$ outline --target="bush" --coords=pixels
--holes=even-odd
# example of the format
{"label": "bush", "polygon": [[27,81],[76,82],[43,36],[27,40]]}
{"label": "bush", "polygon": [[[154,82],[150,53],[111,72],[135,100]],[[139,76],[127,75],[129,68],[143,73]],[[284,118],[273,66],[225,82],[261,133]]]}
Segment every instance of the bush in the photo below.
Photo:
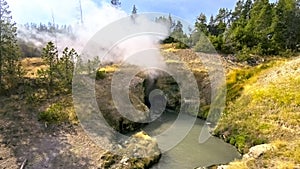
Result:
{"label": "bush", "polygon": [[102,69],[99,69],[96,73],[96,80],[104,79],[106,76],[106,71]]}
{"label": "bush", "polygon": [[182,42],[178,42],[176,43],[175,44],[175,48],[178,49],[184,49],[188,48],[187,44],[186,44]]}
{"label": "bush", "polygon": [[279,55],[285,57],[289,58],[290,57],[295,56],[295,53],[291,50],[289,49],[282,52],[279,52]]}
{"label": "bush", "polygon": [[241,51],[237,53],[237,59],[240,61],[246,61],[251,57],[250,54],[250,49],[247,47],[245,45]]}
{"label": "bush", "polygon": [[66,121],[68,120],[68,116],[64,111],[64,110],[63,106],[59,103],[55,104],[53,104],[49,106],[46,110],[46,111],[41,112],[39,115],[39,120],[41,120],[46,121],[51,123],[55,122]]}
{"label": "bush", "polygon": [[55,103],[51,105],[44,111],[39,113],[39,120],[44,121],[51,123],[69,122],[73,122],[77,121],[77,118],[74,111],[73,107],[71,107],[68,103],[64,102],[60,103]]}

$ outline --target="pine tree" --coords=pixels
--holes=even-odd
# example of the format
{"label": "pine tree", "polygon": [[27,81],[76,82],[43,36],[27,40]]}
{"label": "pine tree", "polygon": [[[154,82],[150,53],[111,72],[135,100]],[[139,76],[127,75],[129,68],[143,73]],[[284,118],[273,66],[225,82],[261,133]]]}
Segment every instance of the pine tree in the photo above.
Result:
{"label": "pine tree", "polygon": [[208,35],[208,31],[207,20],[206,15],[203,13],[201,13],[197,18],[196,22],[195,23],[195,27],[198,32],[201,32],[205,34],[206,35]]}
{"label": "pine tree", "polygon": [[70,49],[66,47],[64,50],[62,55],[59,60],[57,67],[58,67],[57,69],[59,76],[57,77],[59,80],[60,84],[60,88],[64,88],[70,90],[71,90],[72,81],[73,77],[74,65],[74,60],[78,60],[79,56],[75,50],[74,49],[68,50]]}
{"label": "pine tree", "polygon": [[118,0],[111,0],[111,4],[116,7],[117,7],[117,8],[121,6],[121,2]]}
{"label": "pine tree", "polygon": [[185,34],[183,30],[183,26],[181,22],[179,21],[177,21],[176,26],[175,24],[172,34],[171,32],[171,36],[173,40],[173,42],[177,42],[178,43],[176,47],[177,48],[186,48],[188,43],[188,38],[186,34]]}
{"label": "pine tree", "polygon": [[16,87],[16,80],[18,81],[20,78],[21,74],[20,61],[19,63],[20,56],[19,49],[17,43],[17,32],[16,23],[12,22],[11,10],[10,12],[8,3],[4,0],[0,0],[0,92],[4,90],[2,89],[7,89],[11,88]]}
{"label": "pine tree", "polygon": [[137,9],[135,5],[133,5],[132,14],[132,15],[136,15],[137,13]]}
{"label": "pine tree", "polygon": [[228,10],[229,9],[222,8],[218,10],[220,11],[219,12],[216,16],[215,21],[216,30],[217,34],[216,34],[217,36],[221,35],[225,32],[226,26],[228,23],[229,22],[228,17],[230,14]]}
{"label": "pine tree", "polygon": [[[238,0],[236,4],[234,11],[230,13],[232,13],[230,21],[231,22],[230,26],[227,31],[226,36],[226,43],[230,45],[230,51],[231,53],[235,53],[240,51],[244,48],[247,48],[247,44],[249,41],[249,37],[246,32],[245,28],[250,18],[250,11],[252,8],[252,0],[248,0],[244,1],[245,0]],[[252,42],[251,38],[249,42]]]}
{"label": "pine tree", "polygon": [[49,67],[45,72],[42,72],[43,75],[45,73],[47,82],[46,82],[48,86],[48,92],[51,92],[52,88],[54,84],[55,74],[57,71],[58,56],[58,52],[53,42],[48,42],[47,46],[44,49],[43,47],[42,58]]}
{"label": "pine tree", "polygon": [[135,23],[135,18],[137,15],[137,9],[135,5],[133,5],[132,13],[131,17],[134,23]]}
{"label": "pine tree", "polygon": [[296,50],[296,46],[299,41],[297,41],[297,34],[299,37],[299,7],[297,7],[297,1],[295,0],[279,0],[277,5],[275,9],[275,17],[273,23],[274,34],[272,38],[273,42],[275,43],[278,48],[277,50],[283,51],[289,49]]}
{"label": "pine tree", "polygon": [[246,0],[245,4],[244,2],[242,13],[241,16],[245,21],[246,19],[246,21],[250,19],[250,10],[251,10],[253,5],[252,0]]}
{"label": "pine tree", "polygon": [[246,45],[250,48],[255,48],[255,53],[258,54],[265,54],[266,51],[269,46],[268,41],[269,43],[268,36],[271,33],[270,28],[272,24],[272,16],[273,18],[271,5],[269,4],[268,0],[256,0],[253,5],[252,9],[250,11],[250,18],[245,28],[245,38],[247,42]]}

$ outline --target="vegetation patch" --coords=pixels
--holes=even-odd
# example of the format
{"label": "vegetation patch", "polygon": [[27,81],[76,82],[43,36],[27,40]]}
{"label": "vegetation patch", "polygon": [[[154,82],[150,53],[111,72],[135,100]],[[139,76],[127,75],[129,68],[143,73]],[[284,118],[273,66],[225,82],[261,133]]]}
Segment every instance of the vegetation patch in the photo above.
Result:
{"label": "vegetation patch", "polygon": [[256,82],[260,74],[264,73],[265,72],[270,68],[275,67],[273,66],[278,66],[283,63],[283,61],[277,60],[272,60],[265,63],[264,63],[254,67],[241,68],[232,70],[228,73],[226,78],[227,92],[227,102],[231,102],[238,98],[240,95],[241,97],[242,92],[245,87],[246,86],[252,84]]}
{"label": "vegetation patch", "polygon": [[99,69],[96,73],[96,80],[104,79],[106,76],[106,71],[103,69]]}
{"label": "vegetation patch", "polygon": [[77,123],[78,121],[77,117],[74,110],[72,103],[70,100],[71,99],[64,99],[62,100],[54,103],[48,106],[45,111],[40,112],[38,116],[39,120],[51,123],[57,123],[66,122]]}
{"label": "vegetation patch", "polygon": [[233,72],[229,73],[227,85],[228,85],[228,95],[227,107],[215,131],[215,134],[223,137],[229,143],[236,146],[241,153],[246,153],[250,147],[260,144],[267,143],[274,144],[277,149],[271,152],[265,154],[260,158],[254,161],[247,161],[243,160],[232,164],[234,169],[239,166],[246,166],[250,168],[270,167],[279,166],[283,168],[292,168],[299,164],[300,118],[300,80],[299,67],[283,73],[279,70],[284,70],[290,67],[296,67],[300,62],[299,58],[285,63],[281,61],[273,62],[255,67],[242,70],[236,70]]}

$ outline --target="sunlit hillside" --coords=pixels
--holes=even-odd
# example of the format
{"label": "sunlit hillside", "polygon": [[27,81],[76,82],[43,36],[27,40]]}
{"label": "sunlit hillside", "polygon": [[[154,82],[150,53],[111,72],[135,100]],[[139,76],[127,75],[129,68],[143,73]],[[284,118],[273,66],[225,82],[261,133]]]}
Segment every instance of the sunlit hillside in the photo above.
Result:
{"label": "sunlit hillside", "polygon": [[[231,168],[299,168],[300,160],[300,94],[299,90],[300,86],[300,57],[293,59],[275,61],[265,64],[260,65],[255,68],[243,70],[236,70],[230,73],[228,77],[231,88],[229,88],[229,94],[232,94],[230,90],[234,90],[234,87],[238,88],[239,96],[233,100],[228,100],[228,104],[227,109],[215,132],[231,144],[235,145],[241,152],[247,153],[250,147],[265,143],[270,143],[274,148],[264,154],[257,159],[252,158],[233,163]],[[241,79],[243,79],[243,84],[238,84]],[[242,85],[240,89],[237,85]]]}

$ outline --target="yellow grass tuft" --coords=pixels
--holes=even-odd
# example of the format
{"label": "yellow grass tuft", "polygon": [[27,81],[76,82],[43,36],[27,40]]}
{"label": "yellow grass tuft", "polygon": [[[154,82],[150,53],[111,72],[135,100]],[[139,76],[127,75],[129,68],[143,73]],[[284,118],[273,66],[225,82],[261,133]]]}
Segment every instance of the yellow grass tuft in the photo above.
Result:
{"label": "yellow grass tuft", "polygon": [[46,69],[49,67],[45,65],[42,59],[43,58],[35,57],[33,58],[24,58],[21,62],[22,68],[25,70],[26,74],[24,76],[28,78],[36,78],[37,76],[37,71],[42,69]]}
{"label": "yellow grass tuft", "polygon": [[119,66],[117,65],[108,65],[99,69],[100,72],[111,73],[116,72],[114,71],[118,70]]}

